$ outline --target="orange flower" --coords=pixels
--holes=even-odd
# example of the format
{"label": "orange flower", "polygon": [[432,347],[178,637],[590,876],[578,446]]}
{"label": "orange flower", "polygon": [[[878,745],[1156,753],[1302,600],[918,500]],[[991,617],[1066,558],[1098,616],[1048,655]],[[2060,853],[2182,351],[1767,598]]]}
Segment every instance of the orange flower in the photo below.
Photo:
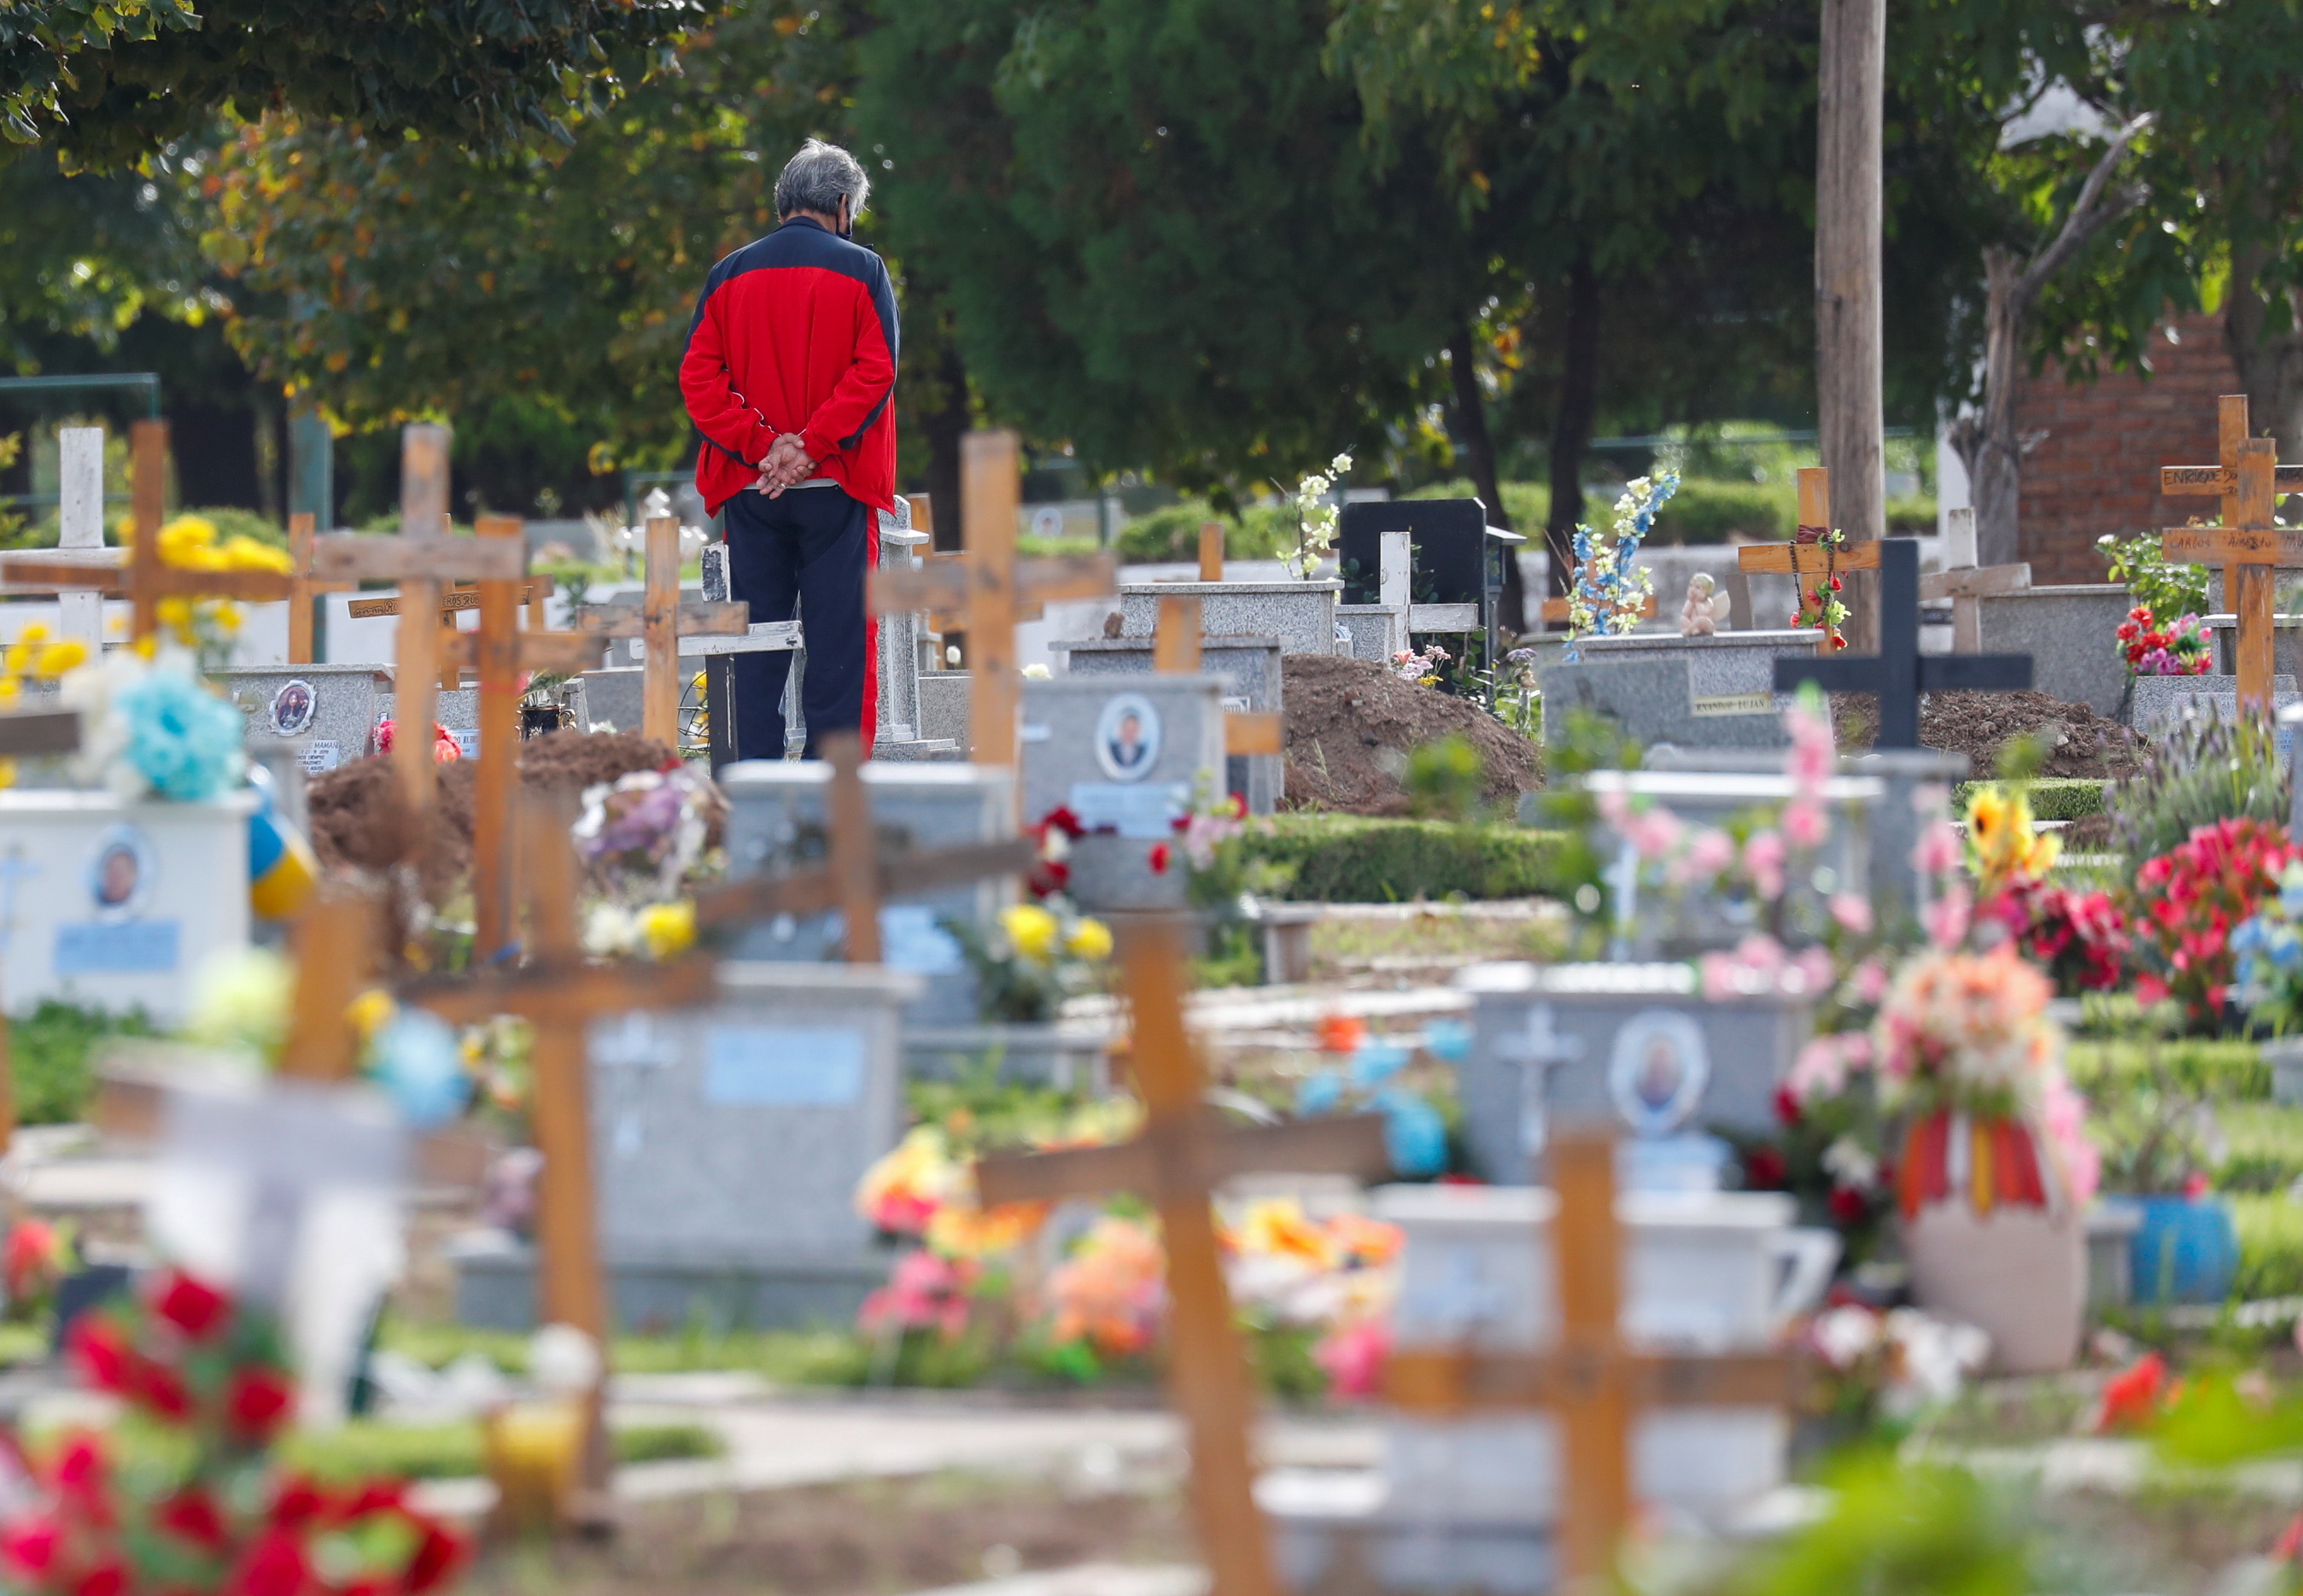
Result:
{"label": "orange flower", "polygon": [[1369,1028],[1364,1019],[1352,1015],[1336,1013],[1323,1017],[1314,1028],[1320,1050],[1333,1053],[1346,1054],[1355,1051],[1368,1035]]}

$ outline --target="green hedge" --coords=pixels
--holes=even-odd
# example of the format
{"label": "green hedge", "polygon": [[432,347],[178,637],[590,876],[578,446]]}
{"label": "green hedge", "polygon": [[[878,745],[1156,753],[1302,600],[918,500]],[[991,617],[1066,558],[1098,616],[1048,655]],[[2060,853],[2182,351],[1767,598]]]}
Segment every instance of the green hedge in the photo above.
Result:
{"label": "green hedge", "polygon": [[1186,499],[1132,520],[1118,533],[1114,545],[1120,560],[1130,564],[1197,561],[1199,528],[1205,521],[1217,520],[1225,526],[1227,559],[1276,559],[1295,546],[1296,528],[1292,511],[1281,506],[1251,506],[1240,515],[1221,515],[1205,500]]}
{"label": "green hedge", "polygon": [[1565,835],[1505,823],[1467,823],[1304,813],[1279,815],[1248,834],[1249,857],[1285,867],[1292,873],[1286,896],[1297,900],[1333,902],[1394,902],[1460,895],[1474,899],[1502,899],[1555,894]]}
{"label": "green hedge", "polygon": [[[2040,778],[2027,785],[2033,818],[2043,821],[2071,821],[2104,813],[2106,781],[2088,778]],[[1972,792],[1993,782],[1970,781],[1960,783],[1954,793],[1954,806],[1962,811]]]}
{"label": "green hedge", "polygon": [[[2255,1043],[2243,1039],[2180,1038],[2158,1043],[2157,1054],[2177,1083],[2212,1100],[2246,1102],[2268,1100],[2272,1092],[2272,1074]],[[2127,1079],[2146,1070],[2151,1059],[2151,1043],[2119,1040],[2074,1039],[2066,1051],[2067,1070],[2080,1093],[2093,1099],[2124,1090]]]}

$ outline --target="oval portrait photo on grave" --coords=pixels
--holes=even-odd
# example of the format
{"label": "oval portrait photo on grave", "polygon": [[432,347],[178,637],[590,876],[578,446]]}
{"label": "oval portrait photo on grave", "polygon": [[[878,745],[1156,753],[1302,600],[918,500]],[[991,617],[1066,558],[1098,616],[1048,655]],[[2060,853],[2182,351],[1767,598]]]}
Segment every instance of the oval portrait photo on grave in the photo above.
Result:
{"label": "oval portrait photo on grave", "polygon": [[94,911],[100,919],[127,918],[139,911],[149,899],[157,877],[157,857],[148,837],[139,826],[123,823],[108,827],[98,838],[86,870],[85,881]]}
{"label": "oval portrait photo on grave", "polygon": [[1678,1010],[1650,1009],[1636,1013],[1615,1035],[1607,1075],[1611,1098],[1624,1123],[1639,1136],[1660,1136],[1676,1132],[1691,1117],[1701,1100],[1709,1075],[1708,1051],[1700,1026],[1691,1016]]}
{"label": "oval portrait photo on grave", "polygon": [[292,679],[281,687],[272,699],[269,713],[270,724],[275,734],[284,737],[298,736],[309,727],[316,709],[316,695],[312,684],[300,679]]}
{"label": "oval portrait photo on grave", "polygon": [[1096,723],[1095,751],[1100,765],[1109,777],[1117,781],[1136,781],[1147,777],[1158,762],[1162,733],[1160,716],[1145,695],[1131,692],[1117,694],[1106,702]]}

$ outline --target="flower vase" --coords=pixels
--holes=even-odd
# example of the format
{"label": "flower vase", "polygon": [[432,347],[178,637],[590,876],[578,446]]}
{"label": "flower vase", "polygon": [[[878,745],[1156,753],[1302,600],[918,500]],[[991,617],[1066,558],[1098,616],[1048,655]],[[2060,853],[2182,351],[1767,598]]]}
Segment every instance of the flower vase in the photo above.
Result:
{"label": "flower vase", "polygon": [[2035,1128],[2021,1120],[1936,1112],[1915,1121],[1906,1134],[1898,1178],[1902,1240],[1915,1297],[1929,1312],[1980,1328],[1991,1338],[1991,1371],[2028,1374],[2071,1368],[2079,1352],[2086,1296],[2086,1236],[2083,1217]]}

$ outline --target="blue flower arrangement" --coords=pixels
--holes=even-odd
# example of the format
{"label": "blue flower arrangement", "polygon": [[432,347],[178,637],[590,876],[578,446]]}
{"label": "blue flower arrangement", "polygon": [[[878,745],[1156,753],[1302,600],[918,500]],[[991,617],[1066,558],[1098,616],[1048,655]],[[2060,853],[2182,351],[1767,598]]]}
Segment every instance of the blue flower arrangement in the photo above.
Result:
{"label": "blue flower arrangement", "polygon": [[2237,958],[2233,997],[2257,1021],[2268,1024],[2280,1034],[2303,1029],[2303,862],[2290,862],[2282,872],[2277,895],[2262,899],[2255,915],[2231,933],[2229,947]]}
{"label": "blue flower arrangement", "polygon": [[[1384,1115],[1387,1150],[1396,1171],[1409,1177],[1430,1177],[1441,1173],[1447,1164],[1448,1137],[1444,1118],[1426,1100],[1396,1084],[1394,1078],[1407,1067],[1413,1054],[1410,1046],[1363,1036],[1342,1068],[1324,1069],[1303,1081],[1295,1104],[1298,1117],[1314,1117],[1347,1111],[1375,1111]],[[1444,1058],[1456,1039],[1452,1034],[1426,1039],[1426,1050]]]}
{"label": "blue flower arrangement", "polygon": [[159,663],[115,694],[112,704],[126,736],[121,756],[159,796],[174,801],[198,802],[218,798],[239,785],[244,768],[241,715],[234,707],[207,688],[181,660]]}
{"label": "blue flower arrangement", "polygon": [[1637,627],[1653,587],[1650,572],[1634,566],[1638,550],[1653,526],[1657,512],[1677,491],[1681,479],[1676,470],[1665,470],[1652,478],[1643,477],[1632,481],[1615,504],[1611,532],[1604,538],[1582,523],[1577,526],[1572,544],[1577,567],[1569,596],[1569,628],[1563,660],[1575,663],[1581,657],[1576,640],[1593,632],[1625,634]]}

